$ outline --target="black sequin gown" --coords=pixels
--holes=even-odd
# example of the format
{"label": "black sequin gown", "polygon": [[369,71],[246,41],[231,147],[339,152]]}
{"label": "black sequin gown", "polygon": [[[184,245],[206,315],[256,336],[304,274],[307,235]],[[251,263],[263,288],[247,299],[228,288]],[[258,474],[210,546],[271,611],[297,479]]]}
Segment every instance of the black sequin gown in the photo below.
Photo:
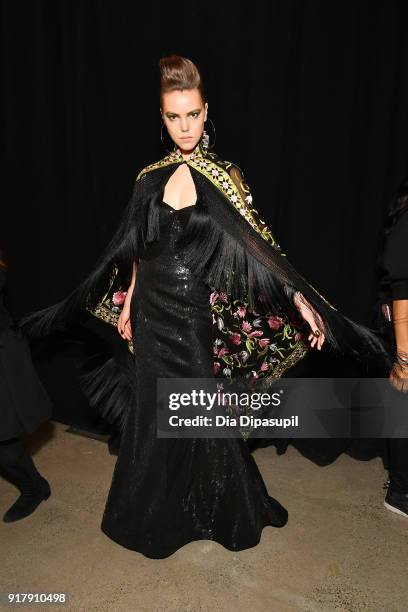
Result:
{"label": "black sequin gown", "polygon": [[132,301],[133,340],[137,375],[137,401],[128,414],[101,526],[104,533],[119,544],[153,558],[166,558],[188,542],[203,539],[213,540],[234,551],[255,546],[259,541],[265,525],[282,526],[287,522],[287,511],[269,495],[257,466],[244,440],[235,438],[223,439],[172,439],[158,438],[156,434],[156,377],[212,377],[212,317],[209,305],[210,289],[184,265],[182,249],[176,247],[175,241],[185,224],[194,205],[176,211],[162,200],[160,206],[160,240],[147,246],[139,263]]}

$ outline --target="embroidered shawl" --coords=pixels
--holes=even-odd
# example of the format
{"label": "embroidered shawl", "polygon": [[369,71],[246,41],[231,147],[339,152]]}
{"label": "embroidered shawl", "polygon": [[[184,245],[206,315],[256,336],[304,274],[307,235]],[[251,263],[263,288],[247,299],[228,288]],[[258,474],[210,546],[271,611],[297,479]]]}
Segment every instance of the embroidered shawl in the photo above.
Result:
{"label": "embroidered shawl", "polygon": [[[186,161],[177,146],[168,155],[142,169],[137,175],[131,197],[111,240],[88,277],[61,302],[37,312],[29,313],[17,323],[32,336],[42,336],[58,329],[65,329],[80,319],[85,311],[111,325],[116,327],[127,289],[130,283],[133,264],[141,259],[146,243],[158,238],[158,208],[154,203],[163,196],[165,184],[178,165],[185,163],[189,166],[198,196],[206,208],[209,219],[207,230],[186,246],[186,261],[198,274],[202,274],[211,289],[209,305],[213,318],[213,355],[215,376],[276,379],[305,356],[309,348],[306,338],[310,332],[310,326],[303,320],[294,304],[295,294],[316,316],[316,324],[324,334],[330,349],[364,360],[377,357],[389,363],[390,359],[381,339],[375,331],[353,321],[344,315],[296,271],[269,228],[254,206],[251,192],[242,170],[234,163],[222,159],[213,151],[206,150],[200,142]],[[93,378],[95,391],[102,378]],[[130,356],[134,348],[129,341],[127,348]],[[120,378],[121,372],[116,368],[115,373]]]}

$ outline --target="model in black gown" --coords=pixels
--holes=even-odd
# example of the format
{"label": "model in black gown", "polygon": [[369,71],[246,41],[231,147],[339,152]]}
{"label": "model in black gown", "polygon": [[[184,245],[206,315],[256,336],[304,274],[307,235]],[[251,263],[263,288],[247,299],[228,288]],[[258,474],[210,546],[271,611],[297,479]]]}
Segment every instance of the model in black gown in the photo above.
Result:
{"label": "model in black gown", "polygon": [[[266,525],[283,526],[287,521],[287,511],[270,496],[244,438],[167,439],[157,436],[156,382],[158,378],[212,378],[219,371],[221,375],[257,379],[262,372],[270,384],[303,357],[308,346],[292,316],[299,296],[308,313],[299,312],[311,328],[311,344],[319,331],[335,350],[346,350],[363,358],[384,355],[384,347],[373,332],[342,315],[293,268],[255,208],[241,169],[210,151],[199,142],[187,160],[177,147],[164,158],[143,168],[137,175],[134,190],[113,238],[86,279],[60,302],[23,317],[18,324],[33,337],[42,337],[60,329],[67,330],[91,314],[114,326],[116,335],[120,309],[114,301],[130,291],[131,343],[127,336],[123,352],[105,360],[84,378],[84,390],[90,402],[108,422],[118,422],[121,432],[118,456],[101,526],[105,534],[121,545],[154,558],[166,557],[191,540],[211,539],[234,551],[256,546]],[[196,190],[197,202],[178,211],[163,201],[166,183],[180,164],[188,164]],[[256,346],[252,339],[262,335],[263,346]],[[135,285],[131,273],[137,263]]]}
{"label": "model in black gown", "polygon": [[201,539],[215,540],[230,550],[240,550],[257,545],[263,528],[268,525],[282,527],[287,521],[287,511],[269,495],[257,466],[244,440],[239,438],[217,439],[206,438],[184,439],[157,438],[156,429],[156,377],[213,377],[211,344],[212,340],[212,320],[209,305],[210,288],[184,264],[183,251],[176,243],[195,204],[178,210],[162,201],[157,204],[160,208],[160,240],[147,246],[139,263],[131,305],[132,332],[137,380],[136,400],[128,413],[101,527],[105,534],[120,544],[154,558],[166,557],[190,541]]}

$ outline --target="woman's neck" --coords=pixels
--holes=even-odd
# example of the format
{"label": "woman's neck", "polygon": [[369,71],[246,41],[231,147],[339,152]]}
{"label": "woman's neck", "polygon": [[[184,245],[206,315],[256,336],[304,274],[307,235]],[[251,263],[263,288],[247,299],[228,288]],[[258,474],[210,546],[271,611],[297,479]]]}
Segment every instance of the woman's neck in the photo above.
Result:
{"label": "woman's neck", "polygon": [[199,141],[194,148],[188,151],[184,150],[182,150],[179,146],[178,149],[180,154],[184,159],[184,160],[188,161],[193,153],[197,152],[199,148]]}

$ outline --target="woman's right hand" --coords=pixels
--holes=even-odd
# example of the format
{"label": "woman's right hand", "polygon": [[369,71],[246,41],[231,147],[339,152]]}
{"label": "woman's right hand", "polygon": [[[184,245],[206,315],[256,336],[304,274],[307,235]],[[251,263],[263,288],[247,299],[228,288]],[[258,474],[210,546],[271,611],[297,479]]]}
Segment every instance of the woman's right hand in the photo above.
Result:
{"label": "woman's right hand", "polygon": [[402,392],[407,393],[408,391],[408,365],[402,365],[397,362],[394,364],[389,376],[389,380],[393,387]]}
{"label": "woman's right hand", "polygon": [[130,305],[126,300],[118,320],[117,327],[118,331],[123,338],[129,341],[132,340],[132,334],[130,318]]}

